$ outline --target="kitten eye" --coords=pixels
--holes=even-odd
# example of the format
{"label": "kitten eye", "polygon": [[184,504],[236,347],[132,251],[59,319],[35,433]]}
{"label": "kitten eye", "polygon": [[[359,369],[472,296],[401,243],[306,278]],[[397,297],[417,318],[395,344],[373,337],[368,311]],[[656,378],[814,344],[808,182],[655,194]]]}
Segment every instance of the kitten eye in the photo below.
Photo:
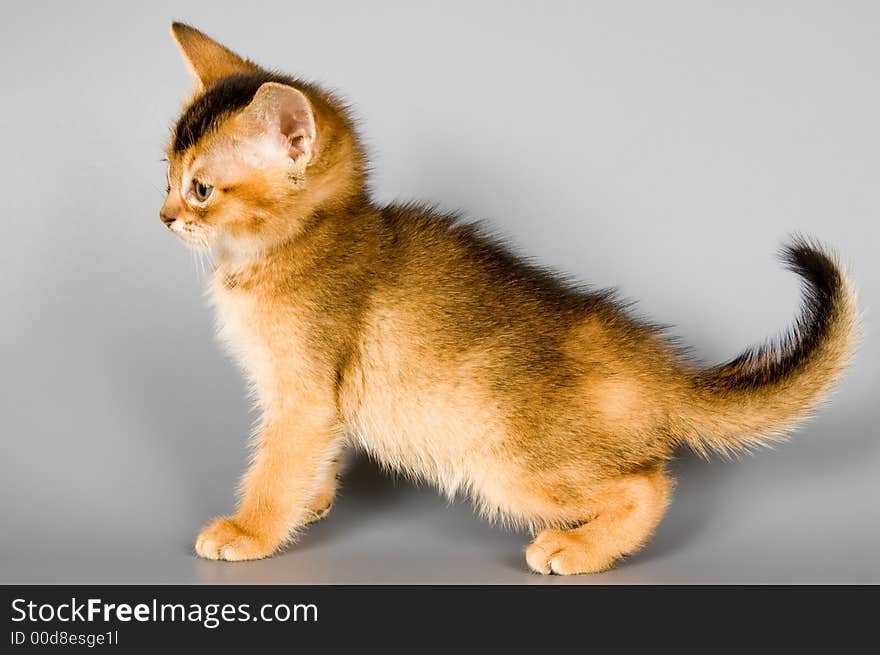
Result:
{"label": "kitten eye", "polygon": [[205,202],[210,196],[214,188],[215,187],[194,179],[193,182],[193,190],[196,197],[199,202]]}

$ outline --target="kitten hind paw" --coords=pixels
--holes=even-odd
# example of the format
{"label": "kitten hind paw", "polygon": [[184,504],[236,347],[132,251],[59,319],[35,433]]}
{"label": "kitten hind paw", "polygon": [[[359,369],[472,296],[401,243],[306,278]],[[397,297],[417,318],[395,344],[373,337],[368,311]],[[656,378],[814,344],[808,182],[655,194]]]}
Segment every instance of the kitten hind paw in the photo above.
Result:
{"label": "kitten hind paw", "polygon": [[615,558],[601,552],[570,531],[547,529],[539,533],[532,543],[528,546],[525,553],[527,562],[532,571],[543,574],[567,575],[602,572],[613,566]]}

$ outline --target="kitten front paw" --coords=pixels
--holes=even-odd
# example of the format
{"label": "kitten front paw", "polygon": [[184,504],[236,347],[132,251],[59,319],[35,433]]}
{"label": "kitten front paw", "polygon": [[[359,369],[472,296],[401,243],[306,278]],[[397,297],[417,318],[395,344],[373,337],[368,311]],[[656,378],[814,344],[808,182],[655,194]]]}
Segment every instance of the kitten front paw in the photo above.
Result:
{"label": "kitten front paw", "polygon": [[196,553],[201,557],[213,560],[238,561],[260,559],[271,556],[277,549],[278,544],[271,544],[255,535],[249,533],[237,525],[233,519],[221,518],[215,520],[200,531],[195,544]]}
{"label": "kitten front paw", "polygon": [[328,515],[333,506],[335,491],[335,486],[332,490],[326,491],[318,496],[309,504],[305,518],[303,520],[303,525],[308,525],[324,518]]}
{"label": "kitten front paw", "polygon": [[303,525],[309,525],[321,520],[327,516],[332,508],[332,503],[329,503],[321,508],[309,510],[303,522]]}

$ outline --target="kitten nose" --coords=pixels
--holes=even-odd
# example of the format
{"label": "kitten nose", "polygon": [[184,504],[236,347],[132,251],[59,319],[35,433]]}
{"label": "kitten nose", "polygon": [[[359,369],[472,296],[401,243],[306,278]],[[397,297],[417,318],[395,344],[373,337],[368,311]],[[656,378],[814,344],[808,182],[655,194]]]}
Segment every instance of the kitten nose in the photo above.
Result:
{"label": "kitten nose", "polygon": [[175,222],[176,218],[165,213],[160,213],[160,217],[163,223],[168,227],[169,227]]}

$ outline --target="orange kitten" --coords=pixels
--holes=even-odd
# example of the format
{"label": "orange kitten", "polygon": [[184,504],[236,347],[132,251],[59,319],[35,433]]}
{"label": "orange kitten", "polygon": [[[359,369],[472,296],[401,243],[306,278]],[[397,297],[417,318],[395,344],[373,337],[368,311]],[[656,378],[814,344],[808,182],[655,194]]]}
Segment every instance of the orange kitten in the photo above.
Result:
{"label": "orange kitten", "polygon": [[432,481],[446,494],[468,493],[484,515],[528,526],[537,534],[525,553],[534,572],[569,574],[601,571],[646,544],[667,509],[672,482],[665,469],[677,445],[687,445],[700,452],[742,450],[770,442],[808,415],[840,377],[856,344],[857,310],[853,289],[830,253],[799,239],[784,249],[785,262],[806,282],[804,310],[791,332],[777,346],[752,349],[728,364],[702,370],[684,359],[654,328],[629,318],[608,294],[583,292],[518,259],[474,227],[416,205],[376,206],[365,189],[365,154],[346,111],[334,97],[316,86],[258,67],[188,26],[174,23],[172,31],[196,82],[196,92],[177,123],[169,149],[169,190],[160,217],[189,246],[211,251],[216,262],[211,286],[223,338],[240,361],[254,389],[262,416],[251,466],[242,482],[238,512],[210,523],[198,536],[195,550],[204,558],[231,560],[262,558],[277,552],[299,528],[327,513],[333,501],[339,457],[347,446],[361,447],[387,467]]}

